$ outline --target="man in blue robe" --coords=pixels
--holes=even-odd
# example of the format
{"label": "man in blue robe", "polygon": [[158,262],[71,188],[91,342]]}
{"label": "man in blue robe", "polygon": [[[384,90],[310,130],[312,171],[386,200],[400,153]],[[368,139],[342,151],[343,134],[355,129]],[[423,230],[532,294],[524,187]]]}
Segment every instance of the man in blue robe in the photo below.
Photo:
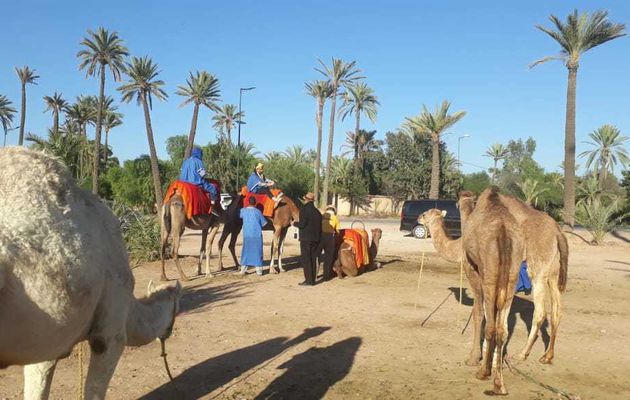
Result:
{"label": "man in blue robe", "polygon": [[219,195],[215,186],[205,179],[206,171],[202,160],[203,156],[202,150],[198,147],[194,147],[191,153],[191,156],[185,160],[182,165],[179,180],[194,184],[202,189],[205,193],[209,194],[211,200],[214,206],[212,208],[212,213],[218,216],[221,210],[221,206],[218,200]]}
{"label": "man in blue robe", "polygon": [[241,257],[240,261],[241,265],[241,275],[245,275],[248,267],[252,266],[256,267],[256,271],[257,275],[262,275],[263,255],[263,243],[262,228],[268,221],[256,207],[256,199],[249,196],[248,205],[240,210],[240,216],[243,221],[243,240]]}
{"label": "man in blue robe", "polygon": [[248,192],[252,193],[261,194],[265,194],[276,203],[276,207],[284,194],[280,193],[277,197],[274,197],[269,187],[275,186],[275,182],[266,178],[264,174],[264,166],[262,163],[258,163],[252,173],[248,179],[247,184],[247,188]]}

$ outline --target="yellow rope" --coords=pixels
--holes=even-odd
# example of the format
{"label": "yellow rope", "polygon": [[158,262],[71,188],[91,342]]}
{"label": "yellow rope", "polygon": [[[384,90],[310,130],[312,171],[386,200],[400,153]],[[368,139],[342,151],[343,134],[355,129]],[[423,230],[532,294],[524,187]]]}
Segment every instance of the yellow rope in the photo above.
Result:
{"label": "yellow rope", "polygon": [[460,306],[462,303],[462,298],[463,280],[463,256],[460,262],[460,283],[459,298]]}
{"label": "yellow rope", "polygon": [[78,351],[79,371],[79,380],[77,398],[80,400],[84,400],[84,382],[85,384],[84,376],[84,369],[83,365],[84,353],[84,343],[83,341],[79,343]]}
{"label": "yellow rope", "polygon": [[422,253],[421,264],[418,277],[416,294],[415,298],[414,310],[418,309],[417,308],[418,302],[418,296],[420,288],[420,284],[422,275],[424,262],[425,258],[425,252],[423,251]]}

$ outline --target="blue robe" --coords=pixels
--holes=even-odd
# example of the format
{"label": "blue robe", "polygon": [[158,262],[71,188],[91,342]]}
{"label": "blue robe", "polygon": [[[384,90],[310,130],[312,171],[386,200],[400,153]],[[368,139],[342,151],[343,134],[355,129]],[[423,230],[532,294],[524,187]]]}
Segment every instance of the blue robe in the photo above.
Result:
{"label": "blue robe", "polygon": [[202,150],[198,148],[193,148],[191,157],[183,161],[180,174],[180,180],[194,184],[202,188],[206,192],[210,194],[213,201],[218,200],[218,195],[217,190],[214,185],[205,180],[204,176],[206,173],[202,160],[203,155]]}
{"label": "blue robe", "polygon": [[523,261],[520,268],[519,272],[518,281],[516,287],[516,291],[517,293],[521,291],[528,293],[532,288],[531,281],[527,272],[527,265],[526,261]]}
{"label": "blue robe", "polygon": [[247,188],[250,193],[261,193],[265,191],[264,189],[268,187],[267,184],[268,180],[264,178],[264,174],[261,178],[256,172],[253,172],[248,179],[247,184]]}
{"label": "blue robe", "polygon": [[243,243],[240,264],[244,266],[263,266],[263,243],[262,228],[268,221],[256,207],[245,207],[240,210],[240,216],[243,221]]}

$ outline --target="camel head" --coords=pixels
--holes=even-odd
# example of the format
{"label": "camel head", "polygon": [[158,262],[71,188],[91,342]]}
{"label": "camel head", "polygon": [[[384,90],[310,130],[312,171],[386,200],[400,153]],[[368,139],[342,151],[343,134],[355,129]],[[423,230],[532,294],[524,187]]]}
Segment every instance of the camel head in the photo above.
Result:
{"label": "camel head", "polygon": [[430,209],[419,216],[417,222],[423,225],[428,226],[435,220],[437,219],[441,220],[445,217],[447,213],[446,210],[432,209]]}
{"label": "camel head", "polygon": [[181,298],[183,290],[181,284],[177,280],[175,284],[169,283],[156,286],[151,279],[148,285],[146,298],[150,301],[155,299],[155,301],[166,298],[170,298],[173,303],[174,310],[174,314],[177,314],[179,311],[179,302]]}
{"label": "camel head", "polygon": [[382,237],[382,230],[379,228],[375,228],[371,230],[372,236],[372,241],[376,243],[378,243]]}

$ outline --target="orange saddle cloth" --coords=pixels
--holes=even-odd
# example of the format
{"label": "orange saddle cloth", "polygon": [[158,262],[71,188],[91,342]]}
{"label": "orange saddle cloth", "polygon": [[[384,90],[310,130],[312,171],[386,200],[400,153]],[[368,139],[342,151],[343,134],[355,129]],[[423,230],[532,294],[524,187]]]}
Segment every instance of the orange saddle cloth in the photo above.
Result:
{"label": "orange saddle cloth", "polygon": [[[209,196],[199,187],[193,184],[183,181],[177,180],[170,185],[166,192],[164,199],[164,203],[168,202],[175,193],[179,194],[183,200],[187,218],[202,214],[209,214],[212,206]],[[218,183],[210,182],[213,184],[219,189]]]}
{"label": "orange saddle cloth", "polygon": [[[266,194],[260,194],[252,193],[248,192],[247,187],[243,186],[241,191],[244,201],[244,206],[248,205],[249,197],[254,197],[256,200],[256,207],[262,212],[263,216],[271,218],[273,216],[275,208],[275,204],[273,200],[269,198]],[[281,193],[282,191],[278,189],[270,189],[274,197]]]}
{"label": "orange saddle cloth", "polygon": [[351,245],[355,255],[355,260],[357,268],[361,268],[369,264],[368,235],[366,231],[362,229],[342,229],[339,236],[340,240]]}

